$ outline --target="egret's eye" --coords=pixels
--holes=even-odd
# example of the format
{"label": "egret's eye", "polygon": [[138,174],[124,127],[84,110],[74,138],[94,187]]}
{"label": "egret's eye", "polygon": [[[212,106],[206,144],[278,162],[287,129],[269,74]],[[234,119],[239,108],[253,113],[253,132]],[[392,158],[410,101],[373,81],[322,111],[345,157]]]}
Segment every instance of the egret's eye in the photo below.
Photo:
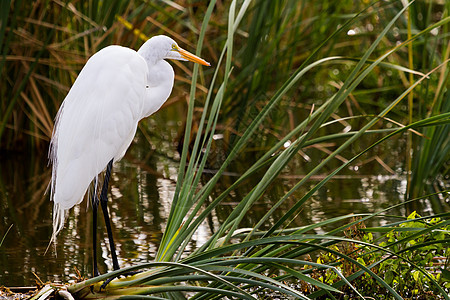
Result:
{"label": "egret's eye", "polygon": [[171,48],[172,51],[177,51],[177,45],[176,44],[172,44],[172,48],[171,46],[172,50]]}

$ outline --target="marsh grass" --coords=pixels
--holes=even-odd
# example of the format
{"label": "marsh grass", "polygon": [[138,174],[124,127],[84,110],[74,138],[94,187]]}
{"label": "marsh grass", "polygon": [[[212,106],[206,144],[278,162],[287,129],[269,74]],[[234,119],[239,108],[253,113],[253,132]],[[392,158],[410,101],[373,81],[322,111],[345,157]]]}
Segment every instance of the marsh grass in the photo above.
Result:
{"label": "marsh grass", "polygon": [[[309,199],[333,177],[369,155],[383,143],[397,137],[408,136],[405,159],[411,166],[410,187],[405,203],[416,203],[430,187],[429,179],[445,175],[449,149],[448,75],[449,49],[448,36],[449,4],[390,2],[360,3],[358,8],[350,1],[313,2],[309,1],[247,1],[213,2],[206,4],[183,2],[179,4],[117,1],[106,7],[99,1],[87,6],[78,1],[69,6],[51,0],[51,10],[39,1],[27,6],[25,18],[15,6],[11,11],[4,36],[7,41],[2,48],[6,89],[1,90],[12,102],[2,104],[1,141],[5,148],[26,142],[24,136],[32,136],[29,142],[39,149],[51,131],[51,119],[80,66],[88,56],[105,45],[115,43],[136,48],[148,32],[172,34],[213,62],[214,68],[202,69],[196,64],[192,73],[185,67],[177,78],[186,77],[191,84],[177,183],[169,218],[155,261],[123,269],[69,286],[68,291],[82,298],[103,297],[105,293],[114,298],[126,297],[169,298],[218,299],[225,296],[246,299],[274,294],[303,299],[325,296],[336,300],[346,290],[363,299],[369,290],[358,282],[367,278],[384,293],[395,299],[407,297],[387,279],[374,271],[387,257],[395,256],[423,276],[434,293],[443,299],[449,299],[447,287],[426,268],[417,264],[388,244],[344,236],[349,229],[366,220],[386,215],[390,208],[352,220],[355,215],[347,215],[298,228],[289,228]],[[248,212],[298,156],[317,152],[322,156],[320,162],[309,168],[302,178],[289,186],[260,220],[250,228],[242,228],[241,224]],[[205,243],[186,255],[186,248],[198,227],[217,206],[240,186],[248,183],[249,178],[260,179],[240,200],[228,217]],[[224,155],[214,175],[205,179],[202,172],[210,163],[215,134],[223,135]],[[222,194],[214,195],[214,187],[238,161],[247,161],[245,170]],[[336,245],[343,243],[357,245],[380,254],[369,261],[336,250]],[[401,242],[439,231],[450,223],[448,212],[439,215],[443,222],[418,230]],[[324,254],[351,266],[352,272],[343,273],[337,263],[313,262],[310,257],[319,257]],[[306,185],[311,177],[320,173],[325,176],[299,198],[294,198],[295,191]],[[112,281],[103,291],[99,290],[102,281],[132,270],[142,270],[139,274]],[[289,200],[294,204],[281,218],[273,219],[274,212]],[[325,270],[336,280],[326,281],[310,275]],[[448,195],[446,188],[437,186],[438,191],[427,197]],[[448,246],[448,235],[431,243]],[[362,145],[360,140],[368,135],[374,136],[370,143]],[[19,35],[27,46],[22,50],[16,42]],[[428,242],[419,241],[415,249],[428,246]],[[45,34],[33,27],[49,27]],[[337,225],[344,220],[348,220],[347,225]],[[418,11],[428,13],[420,18]],[[190,45],[188,41],[197,41],[197,45]],[[21,68],[28,60],[28,69]],[[303,290],[300,283],[310,287]]]}
{"label": "marsh grass", "polygon": [[[104,2],[96,0],[87,2],[81,1],[66,2],[57,0],[49,1],[38,0],[33,2],[20,0],[16,1],[1,1],[2,22],[0,28],[1,55],[0,60],[1,80],[0,96],[2,100],[0,106],[0,149],[5,150],[16,150],[33,149],[33,151],[46,151],[51,135],[54,117],[61,103],[82,67],[90,56],[107,45],[118,44],[137,49],[147,37],[146,33],[150,32],[154,35],[164,33],[164,28],[170,28],[174,32],[180,32],[174,38],[181,37],[181,41],[189,41],[194,34],[191,30],[193,25],[187,28],[181,24],[187,23],[182,19],[189,18],[191,10],[180,7],[162,7],[157,4],[148,5],[144,2],[138,3],[120,0]],[[189,83],[190,70],[182,66],[182,72],[178,74],[177,79],[184,78]],[[132,18],[132,31],[122,22],[123,16]],[[160,11],[165,11],[166,15],[161,19]],[[193,47],[190,42],[186,47]]]}

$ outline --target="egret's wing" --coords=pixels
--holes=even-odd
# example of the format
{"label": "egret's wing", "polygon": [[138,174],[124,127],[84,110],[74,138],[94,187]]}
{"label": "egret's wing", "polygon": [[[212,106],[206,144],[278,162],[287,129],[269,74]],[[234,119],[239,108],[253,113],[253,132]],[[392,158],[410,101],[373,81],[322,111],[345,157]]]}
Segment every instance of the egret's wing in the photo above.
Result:
{"label": "egret's wing", "polygon": [[[103,170],[111,159],[119,159],[131,142],[136,130],[138,122],[142,114],[143,103],[145,95],[147,68],[145,61],[134,50],[118,46],[108,46],[91,57],[79,75],[64,101],[58,114],[52,139],[50,157],[53,163],[52,186],[52,198],[55,203],[55,209],[63,212],[82,200],[91,181]],[[63,222],[64,216],[60,216],[60,221]]]}

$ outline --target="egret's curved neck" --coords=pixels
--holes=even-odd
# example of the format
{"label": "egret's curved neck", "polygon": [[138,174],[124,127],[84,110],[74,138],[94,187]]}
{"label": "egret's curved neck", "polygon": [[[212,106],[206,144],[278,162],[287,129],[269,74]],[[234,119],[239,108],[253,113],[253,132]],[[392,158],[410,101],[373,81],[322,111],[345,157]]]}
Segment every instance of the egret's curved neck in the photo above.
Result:
{"label": "egret's curved neck", "polygon": [[143,107],[142,114],[142,119],[152,114],[157,111],[168,98],[172,90],[174,82],[174,73],[173,69],[169,63],[161,59],[155,63],[146,60],[148,69],[147,78],[146,94]]}

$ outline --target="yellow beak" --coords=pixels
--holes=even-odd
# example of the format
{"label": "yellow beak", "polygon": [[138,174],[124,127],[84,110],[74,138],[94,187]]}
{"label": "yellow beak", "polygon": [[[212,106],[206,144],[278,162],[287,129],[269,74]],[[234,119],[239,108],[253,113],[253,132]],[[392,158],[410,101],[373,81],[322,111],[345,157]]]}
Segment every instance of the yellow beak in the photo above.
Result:
{"label": "yellow beak", "polygon": [[183,49],[179,47],[176,50],[180,53],[182,57],[190,61],[201,64],[201,65],[210,66],[210,63],[209,63],[203,59]]}

